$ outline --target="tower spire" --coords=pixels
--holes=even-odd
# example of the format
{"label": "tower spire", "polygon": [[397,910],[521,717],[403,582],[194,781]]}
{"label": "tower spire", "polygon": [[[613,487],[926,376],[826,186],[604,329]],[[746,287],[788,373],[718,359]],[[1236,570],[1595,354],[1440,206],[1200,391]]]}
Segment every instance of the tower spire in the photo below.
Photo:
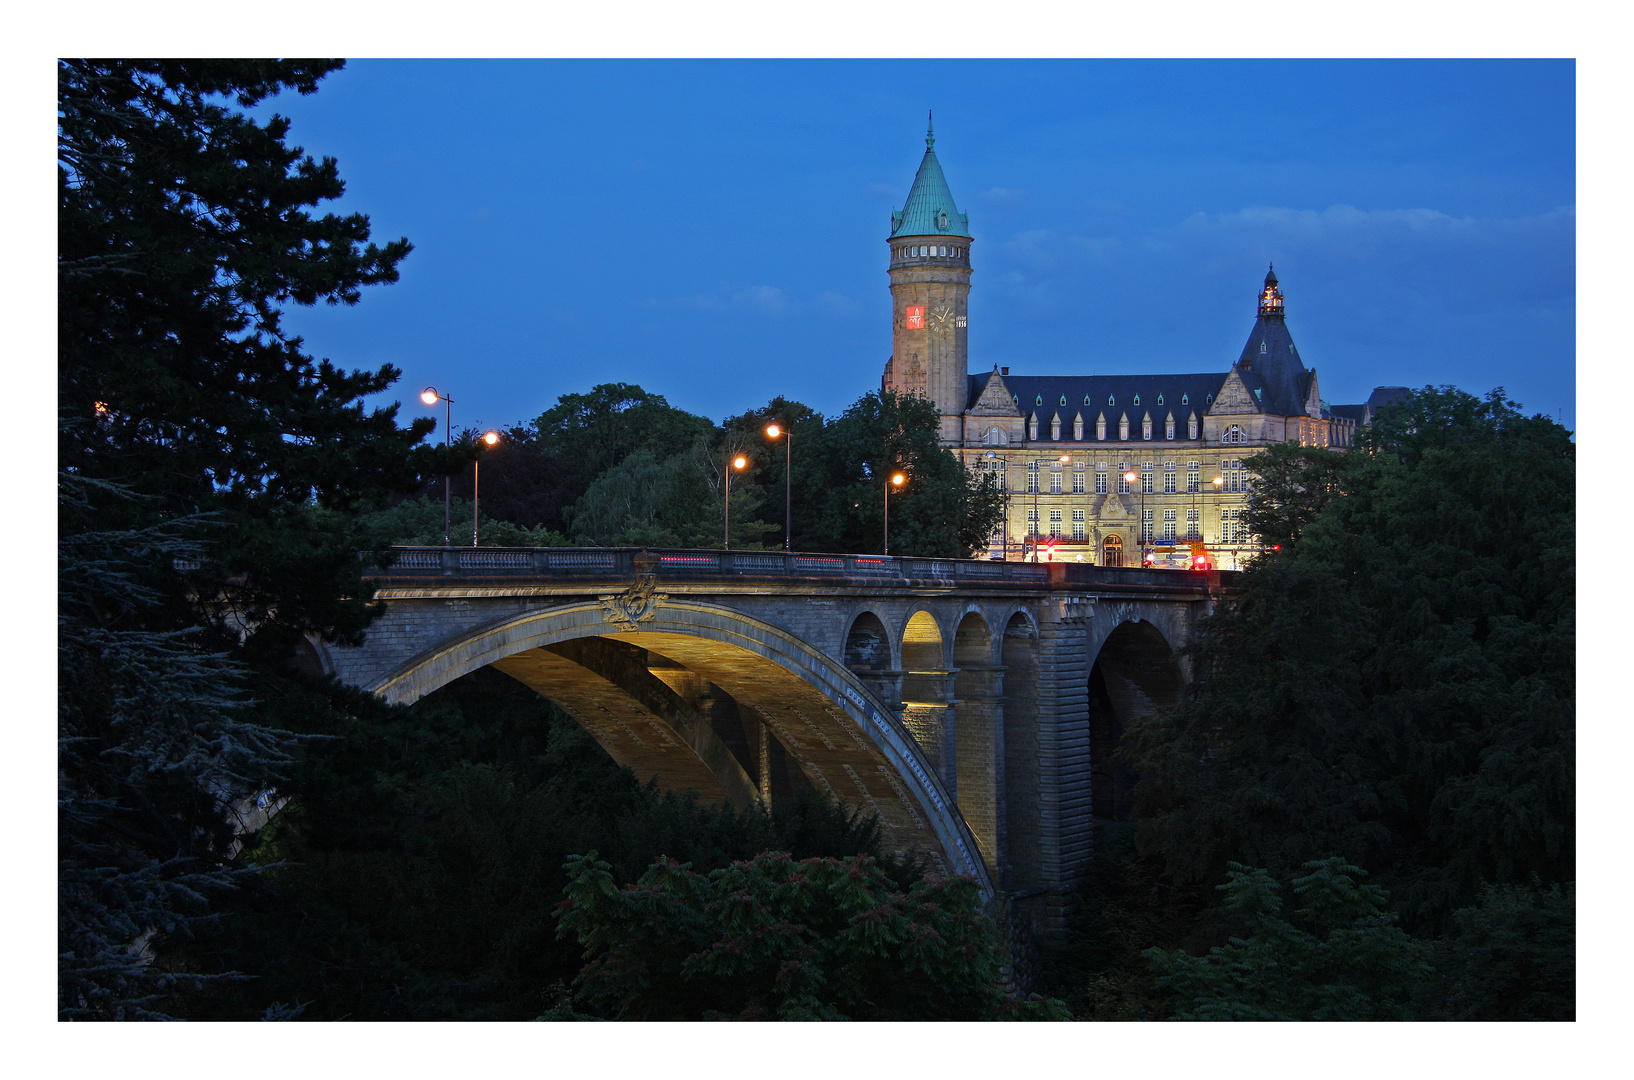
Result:
{"label": "tower spire", "polygon": [[928,118],[926,144],[928,149],[933,148],[934,143],[933,110],[928,110]]}
{"label": "tower spire", "polygon": [[1269,267],[1259,299],[1258,314],[1262,317],[1280,317],[1284,315],[1284,301],[1274,269],[1274,264]]}

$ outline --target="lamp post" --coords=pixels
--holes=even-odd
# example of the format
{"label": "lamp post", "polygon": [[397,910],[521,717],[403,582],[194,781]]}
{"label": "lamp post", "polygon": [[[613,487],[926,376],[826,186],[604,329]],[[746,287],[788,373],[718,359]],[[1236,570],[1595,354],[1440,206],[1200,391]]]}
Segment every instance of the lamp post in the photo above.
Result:
{"label": "lamp post", "polygon": [[[1032,539],[1032,562],[1037,563],[1039,516],[1038,497],[1039,489],[1042,485],[1042,465],[1045,459],[1039,459],[1034,463],[1034,477],[1032,482],[1033,492],[1033,519],[1031,527]],[[1070,454],[1064,454],[1057,457],[1056,461],[1064,464],[1070,462]]]}
{"label": "lamp post", "polygon": [[[1210,482],[1214,486],[1217,496],[1223,491],[1224,480],[1223,476],[1216,476]],[[1226,538],[1222,535],[1218,543],[1223,547]],[[1236,564],[1235,553],[1233,556],[1233,563]],[[1217,498],[1216,506],[1218,510],[1219,502]]]}
{"label": "lamp post", "polygon": [[904,473],[896,472],[890,475],[884,487],[884,531],[882,555],[888,556],[889,552],[888,516],[889,498],[889,492],[893,486],[900,488],[905,482],[906,478]]}
{"label": "lamp post", "polygon": [[[1140,546],[1142,569],[1147,565],[1146,550],[1146,533],[1144,513],[1144,483],[1140,492],[1138,533]],[[1138,481],[1139,477],[1135,471],[1131,470],[1125,473],[1123,477],[1126,483],[1132,485]]]}
{"label": "lamp post", "polygon": [[785,551],[792,551],[792,430],[782,428],[774,422],[765,429],[768,437],[775,440],[781,435],[785,441],[786,453],[786,501],[785,514],[786,532]]}
{"label": "lamp post", "polygon": [[[480,454],[473,462],[473,547],[478,546],[478,505]],[[496,445],[501,437],[496,431],[490,430],[480,437],[481,442],[490,447]]]}
{"label": "lamp post", "polygon": [[730,499],[731,477],[733,468],[741,470],[747,466],[747,458],[740,454],[729,459],[725,475],[724,523],[723,538],[723,549],[730,550]]}
{"label": "lamp post", "polygon": [[[428,386],[419,397],[427,406],[433,406],[439,399],[445,403],[445,450],[450,444],[450,408],[452,399],[439,394],[434,387]],[[445,547],[451,546],[450,495],[450,477],[445,472]]]}

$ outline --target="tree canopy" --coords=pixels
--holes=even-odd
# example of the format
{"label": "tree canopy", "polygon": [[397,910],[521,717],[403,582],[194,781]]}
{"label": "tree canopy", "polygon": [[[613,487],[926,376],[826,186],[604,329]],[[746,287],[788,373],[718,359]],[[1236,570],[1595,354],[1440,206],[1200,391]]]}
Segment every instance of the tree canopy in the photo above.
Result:
{"label": "tree canopy", "polygon": [[1280,452],[1248,460],[1292,506],[1256,505],[1259,521],[1282,521],[1291,544],[1258,560],[1245,574],[1243,596],[1207,622],[1195,692],[1178,710],[1138,720],[1125,743],[1136,771],[1142,847],[1184,881],[1217,876],[1229,859],[1284,871],[1340,851],[1387,886],[1411,925],[1437,925],[1454,908],[1473,903],[1483,883],[1564,882],[1574,876],[1574,447],[1566,431],[1543,416],[1525,417],[1499,392],[1480,400],[1450,388],[1426,388],[1380,416],[1351,455]]}

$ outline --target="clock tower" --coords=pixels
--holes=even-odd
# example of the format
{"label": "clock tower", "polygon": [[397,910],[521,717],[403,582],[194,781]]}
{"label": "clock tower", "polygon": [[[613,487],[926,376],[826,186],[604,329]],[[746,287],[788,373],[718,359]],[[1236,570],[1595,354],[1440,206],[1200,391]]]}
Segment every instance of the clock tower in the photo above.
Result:
{"label": "clock tower", "polygon": [[968,218],[957,210],[935,152],[933,127],[926,134],[926,151],[902,211],[892,212],[889,271],[893,308],[892,354],[885,368],[882,388],[923,397],[935,403],[941,415],[941,441],[954,444],[960,439],[968,389],[967,308],[970,275]]}

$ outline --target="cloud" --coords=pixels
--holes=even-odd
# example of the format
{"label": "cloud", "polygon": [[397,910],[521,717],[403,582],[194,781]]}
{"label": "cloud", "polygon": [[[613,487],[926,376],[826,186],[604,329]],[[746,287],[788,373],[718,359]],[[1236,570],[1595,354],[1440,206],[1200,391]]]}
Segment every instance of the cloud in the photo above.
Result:
{"label": "cloud", "polygon": [[734,293],[731,299],[735,305],[759,310],[765,314],[776,317],[782,316],[788,308],[788,300],[782,289],[769,286],[755,286]]}

